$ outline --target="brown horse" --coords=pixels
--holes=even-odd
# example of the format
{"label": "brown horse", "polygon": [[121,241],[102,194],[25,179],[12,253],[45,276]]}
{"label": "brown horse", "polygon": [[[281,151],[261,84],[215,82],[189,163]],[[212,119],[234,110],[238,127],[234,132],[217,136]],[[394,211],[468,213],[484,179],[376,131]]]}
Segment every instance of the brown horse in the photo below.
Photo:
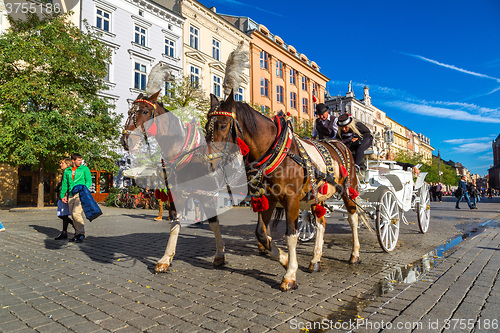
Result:
{"label": "brown horse", "polygon": [[[300,140],[291,132],[291,128],[281,125],[258,112],[245,103],[234,101],[232,91],[224,102],[220,102],[215,96],[211,95],[211,107],[206,128],[208,145],[222,151],[222,142],[236,142],[249,151],[246,162],[250,193],[255,211],[259,211],[256,232],[257,239],[286,270],[280,288],[284,291],[297,288],[296,275],[298,266],[296,253],[297,235],[297,223],[299,215],[299,205],[302,200],[310,203],[313,212],[318,212],[316,240],[313,257],[309,266],[310,271],[319,271],[325,227],[324,208],[319,208],[325,199],[337,192],[341,195],[348,213],[348,220],[352,230],[353,246],[349,264],[359,263],[358,217],[356,204],[349,194],[349,188],[352,193],[357,193],[357,179],[352,155],[349,149],[339,142],[316,142],[328,151],[333,161],[328,171],[317,161],[322,159],[321,155],[314,157],[314,143]],[[285,209],[286,219],[286,242],[288,249],[288,255],[280,250],[267,234],[272,214],[278,203]],[[328,184],[321,180],[317,183],[309,181],[317,177],[311,171],[311,163],[313,168],[323,169],[323,175],[327,174]],[[303,154],[304,149],[311,154],[311,162],[307,163],[308,157]],[[323,194],[314,195],[315,188],[321,188]]]}
{"label": "brown horse", "polygon": [[[177,168],[188,168],[199,169],[201,163],[199,154],[183,154],[186,150],[190,150],[195,144],[196,137],[200,138],[204,135],[192,124],[183,125],[179,118],[163,108],[161,104],[157,102],[159,91],[149,97],[140,94],[134,102],[134,107],[130,110],[120,142],[126,151],[133,147],[128,143],[140,141],[141,137],[154,136],[161,148],[165,160]],[[209,219],[209,225],[215,236],[216,244],[216,253],[213,262],[213,266],[220,266],[225,264],[224,244],[219,227],[219,221],[213,205],[206,204],[206,198],[199,198]],[[169,238],[165,253],[155,266],[155,273],[162,273],[167,271],[174,257],[180,226],[180,221],[176,218],[171,221]],[[176,198],[177,202],[182,199]]]}

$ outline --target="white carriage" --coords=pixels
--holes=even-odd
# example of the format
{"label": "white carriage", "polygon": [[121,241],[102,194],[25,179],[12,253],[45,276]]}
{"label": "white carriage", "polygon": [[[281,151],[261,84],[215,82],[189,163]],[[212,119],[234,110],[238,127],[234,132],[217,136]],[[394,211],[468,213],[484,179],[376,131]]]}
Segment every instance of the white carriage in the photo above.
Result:
{"label": "white carriage", "polygon": [[[368,160],[366,172],[358,173],[360,200],[359,205],[375,223],[377,236],[380,245],[385,252],[391,252],[396,246],[398,240],[401,223],[409,224],[404,213],[410,210],[416,211],[419,228],[422,233],[426,233],[429,227],[430,213],[430,198],[428,185],[424,180],[427,174],[423,172],[414,180],[412,170],[405,170],[394,161],[384,160]],[[315,234],[316,218],[313,213],[309,211],[307,206],[301,210],[298,223],[300,241],[307,241],[313,238]],[[332,212],[347,213],[340,198],[334,196],[325,202],[325,206]],[[373,150],[365,153],[372,154]]]}

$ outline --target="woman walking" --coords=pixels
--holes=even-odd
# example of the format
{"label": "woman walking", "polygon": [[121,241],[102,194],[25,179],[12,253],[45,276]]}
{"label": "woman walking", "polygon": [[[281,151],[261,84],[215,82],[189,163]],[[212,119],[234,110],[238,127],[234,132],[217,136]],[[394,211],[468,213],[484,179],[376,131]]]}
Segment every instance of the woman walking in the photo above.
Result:
{"label": "woman walking", "polygon": [[[63,220],[63,227],[61,233],[54,239],[56,240],[68,239],[67,233],[68,225],[70,224],[74,227],[73,222],[69,216],[72,213],[70,213],[68,204],[63,202],[61,199],[61,195],[62,180],[57,184],[56,188],[57,198],[58,198],[57,205],[57,216]],[[63,172],[69,167],[71,167],[71,159],[64,159],[60,161],[60,166]]]}

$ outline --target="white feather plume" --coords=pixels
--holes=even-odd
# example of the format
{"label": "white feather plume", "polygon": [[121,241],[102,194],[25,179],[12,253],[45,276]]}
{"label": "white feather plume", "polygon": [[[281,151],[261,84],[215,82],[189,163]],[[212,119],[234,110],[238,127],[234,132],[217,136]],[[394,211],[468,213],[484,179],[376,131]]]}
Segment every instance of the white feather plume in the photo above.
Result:
{"label": "white feather plume", "polygon": [[234,51],[230,53],[226,63],[225,77],[224,78],[223,87],[225,95],[230,95],[232,88],[235,91],[237,91],[241,83],[241,75],[245,68],[250,68],[249,57],[249,52],[243,50],[244,41],[240,41],[239,45]]}
{"label": "white feather plume", "polygon": [[146,89],[146,96],[150,96],[154,94],[163,88],[165,81],[169,81],[172,78],[168,64],[160,62],[159,61],[152,69],[148,77]]}

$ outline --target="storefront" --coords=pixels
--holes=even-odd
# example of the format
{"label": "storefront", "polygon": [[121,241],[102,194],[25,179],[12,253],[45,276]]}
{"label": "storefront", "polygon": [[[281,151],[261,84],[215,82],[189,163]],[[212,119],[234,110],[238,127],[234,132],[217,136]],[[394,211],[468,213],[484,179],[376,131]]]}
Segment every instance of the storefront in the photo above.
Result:
{"label": "storefront", "polygon": [[106,200],[106,198],[109,194],[109,190],[113,185],[113,175],[105,171],[101,171],[91,170],[92,184],[90,190],[96,202],[102,202]]}
{"label": "storefront", "polygon": [[[18,170],[18,180],[17,205],[22,206],[29,206],[37,204],[38,197],[38,193],[39,171],[32,171],[30,167],[20,167]],[[55,204],[55,197],[56,173],[45,172],[44,177],[44,205],[51,205]]]}

